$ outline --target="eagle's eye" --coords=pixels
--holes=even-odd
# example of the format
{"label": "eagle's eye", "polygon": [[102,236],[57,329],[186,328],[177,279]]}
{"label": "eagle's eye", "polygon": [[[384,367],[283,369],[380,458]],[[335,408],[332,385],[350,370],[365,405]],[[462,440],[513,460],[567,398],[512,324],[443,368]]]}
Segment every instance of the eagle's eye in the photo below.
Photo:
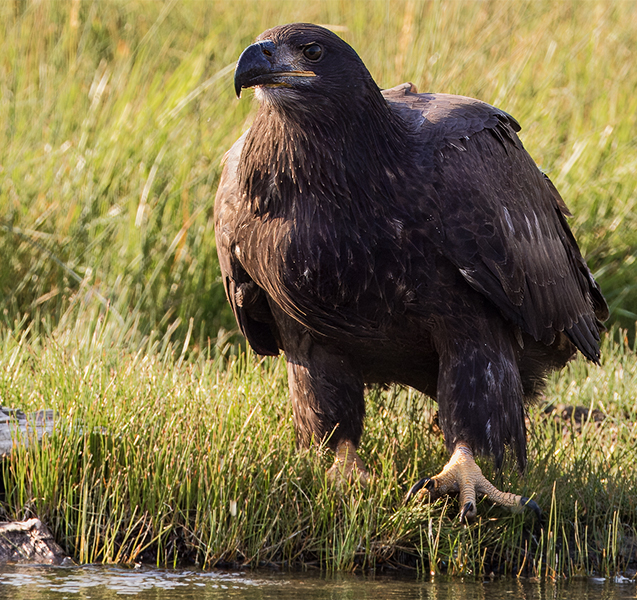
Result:
{"label": "eagle's eye", "polygon": [[320,45],[315,43],[312,43],[304,48],[303,53],[305,57],[313,61],[317,61],[321,57],[322,53],[322,49]]}

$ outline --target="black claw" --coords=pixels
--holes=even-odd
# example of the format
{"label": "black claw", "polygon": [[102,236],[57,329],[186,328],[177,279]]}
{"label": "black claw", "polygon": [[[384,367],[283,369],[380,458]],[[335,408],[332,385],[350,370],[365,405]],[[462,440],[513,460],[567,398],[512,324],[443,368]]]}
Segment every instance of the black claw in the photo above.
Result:
{"label": "black claw", "polygon": [[476,511],[474,505],[471,501],[467,501],[463,507],[460,514],[460,519],[461,523],[467,523],[475,517]]}
{"label": "black claw", "polygon": [[537,503],[533,500],[525,497],[521,497],[520,501],[520,505],[528,509],[533,510],[539,522],[542,523],[542,512],[540,508]]}
{"label": "black claw", "polygon": [[424,487],[428,487],[428,484],[432,481],[431,478],[425,477],[413,485],[407,493],[404,500],[404,504],[406,504]]}

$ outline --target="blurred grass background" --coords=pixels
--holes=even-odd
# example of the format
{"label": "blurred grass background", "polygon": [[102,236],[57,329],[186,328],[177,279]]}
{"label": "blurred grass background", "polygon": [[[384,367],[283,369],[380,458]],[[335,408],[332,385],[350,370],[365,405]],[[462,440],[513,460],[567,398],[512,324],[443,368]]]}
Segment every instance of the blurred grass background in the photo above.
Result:
{"label": "blurred grass background", "polygon": [[630,2],[341,2],[328,0],[310,5],[293,2],[149,2],[133,0],[48,2],[16,0],[0,4],[0,255],[0,304],[7,324],[24,318],[53,327],[89,310],[109,310],[127,339],[142,338],[154,330],[171,331],[175,340],[188,337],[199,347],[234,327],[218,275],[211,210],[223,154],[246,127],[255,105],[233,98],[232,66],[243,48],[262,30],[279,23],[302,20],[332,25],[357,50],[382,88],[410,80],[422,91],[451,92],[480,98],[513,114],[523,126],[522,139],[537,163],[553,179],[575,216],[570,224],[611,306],[612,320],[632,329],[637,315],[636,137],[637,73],[634,64],[637,41],[637,5]]}
{"label": "blurred grass background", "polygon": [[[165,564],[185,558],[206,565],[236,561],[248,564],[312,564],[331,569],[396,564],[460,574],[516,573],[560,575],[634,573],[637,563],[636,483],[637,361],[629,343],[637,316],[636,118],[637,114],[637,3],[596,1],[462,2],[199,2],[93,1],[43,2],[14,0],[0,6],[0,403],[28,410],[56,409],[62,433],[2,461],[1,510],[8,519],[39,515],[78,561],[133,562],[143,558]],[[479,504],[479,522],[467,528],[459,527],[455,502],[404,508],[401,495],[418,477],[438,471],[448,457],[430,419],[435,406],[410,390],[371,391],[362,453],[376,479],[370,489],[335,495],[322,476],[331,459],[318,451],[296,452],[282,360],[256,362],[251,355],[228,356],[235,328],[219,279],[211,211],[223,154],[249,124],[255,104],[232,96],[232,69],[241,51],[260,31],[277,24],[301,20],[331,25],[357,50],[382,88],[410,80],[421,90],[471,95],[503,108],[521,121],[523,142],[542,169],[553,179],[575,216],[570,224],[612,308],[612,321],[629,329],[605,340],[602,368],[577,360],[552,380],[543,405],[531,412],[530,465],[524,478],[507,468],[501,486],[535,497],[548,516],[540,533],[530,520]],[[601,410],[604,421],[559,417],[562,405]]]}

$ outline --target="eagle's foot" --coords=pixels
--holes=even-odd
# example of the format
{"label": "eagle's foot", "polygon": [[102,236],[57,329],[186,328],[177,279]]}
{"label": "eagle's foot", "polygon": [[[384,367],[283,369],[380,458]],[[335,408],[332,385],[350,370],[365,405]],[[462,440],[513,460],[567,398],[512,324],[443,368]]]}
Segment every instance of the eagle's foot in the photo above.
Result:
{"label": "eagle's foot", "polygon": [[365,487],[369,480],[369,474],[363,462],[358,455],[354,445],[350,440],[346,440],[338,444],[335,454],[335,460],[333,465],[326,473],[328,480],[340,486],[346,483],[350,484],[357,481]]}
{"label": "eagle's foot", "polygon": [[407,502],[422,490],[427,494],[430,500],[435,500],[447,494],[458,493],[460,498],[460,520],[465,523],[474,520],[477,514],[476,501],[477,494],[484,494],[494,503],[508,508],[515,512],[520,512],[525,508],[532,509],[541,520],[541,510],[535,501],[521,496],[499,490],[485,478],[480,469],[474,461],[473,454],[469,446],[463,443],[458,443],[450,460],[439,474],[431,478],[425,478],[416,483],[408,492],[404,502]]}

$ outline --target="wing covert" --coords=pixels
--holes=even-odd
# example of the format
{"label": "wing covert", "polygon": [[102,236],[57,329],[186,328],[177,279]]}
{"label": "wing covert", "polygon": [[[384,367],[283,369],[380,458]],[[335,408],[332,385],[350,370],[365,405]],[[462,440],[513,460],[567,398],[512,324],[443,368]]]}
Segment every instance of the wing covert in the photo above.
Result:
{"label": "wing covert", "polygon": [[554,186],[535,164],[516,135],[520,125],[506,113],[479,101],[457,96],[413,94],[406,85],[383,93],[401,111],[410,110],[412,123],[416,125],[425,168],[431,175],[436,193],[435,199],[443,228],[439,250],[458,268],[467,282],[490,299],[506,317],[538,340],[548,344],[553,343],[557,332],[564,332],[588,359],[598,361],[600,321],[608,317],[608,308],[582,256],[566,221],[568,210]]}

